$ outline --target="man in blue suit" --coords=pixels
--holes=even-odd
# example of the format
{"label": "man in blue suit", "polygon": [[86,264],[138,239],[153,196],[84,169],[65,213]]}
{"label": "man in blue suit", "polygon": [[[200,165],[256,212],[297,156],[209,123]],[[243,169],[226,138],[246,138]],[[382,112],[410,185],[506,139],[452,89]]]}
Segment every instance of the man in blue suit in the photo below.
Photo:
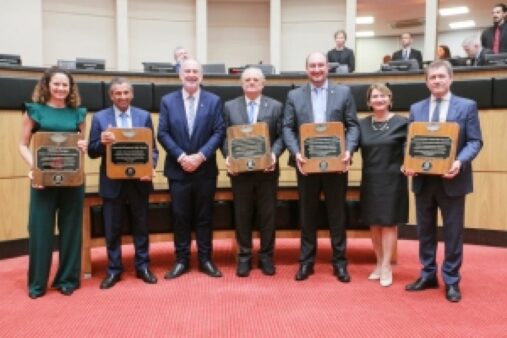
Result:
{"label": "man in blue suit", "polygon": [[[99,193],[103,200],[104,226],[108,257],[107,275],[100,285],[100,289],[108,289],[115,285],[120,279],[123,269],[121,258],[121,220],[123,206],[128,202],[130,212],[135,251],[135,262],[136,276],[145,282],[151,284],[157,283],[157,279],[149,268],[149,237],[147,224],[148,202],[149,194],[152,189],[152,176],[147,176],[140,179],[113,180],[106,177],[106,146],[115,142],[114,134],[106,129],[113,127],[129,128],[138,127],[153,128],[150,112],[131,106],[131,102],[133,98],[133,88],[126,78],[114,78],[110,83],[109,94],[114,106],[98,112],[93,116],[88,148],[88,154],[93,159],[101,156]],[[153,136],[152,157],[154,168],[158,159],[158,150]]]}
{"label": "man in blue suit", "polygon": [[405,171],[406,175],[413,176],[412,189],[415,195],[416,205],[416,214],[419,236],[419,257],[423,267],[419,278],[414,282],[406,286],[406,291],[419,291],[432,288],[438,288],[436,255],[437,247],[437,212],[440,208],[443,221],[443,227],[445,246],[445,255],[442,267],[442,275],[446,288],[446,299],[452,302],[458,302],[462,299],[459,284],[461,277],[459,271],[462,264],[463,250],[463,237],[465,202],[465,196],[473,191],[471,161],[477,156],[483,144],[476,102],[453,95],[450,91],[453,76],[452,67],[447,61],[437,60],[430,64],[426,70],[426,82],[432,97],[411,105],[409,121],[440,122],[457,122],[460,128],[456,158],[448,172],[442,176],[420,175],[415,175],[413,171]]}
{"label": "man in blue suit", "polygon": [[165,279],[173,279],[188,271],[189,265],[191,238],[191,230],[195,229],[198,250],[199,270],[213,277],[222,277],[221,273],[212,261],[212,210],[218,172],[215,152],[222,144],[225,134],[225,128],[222,112],[222,104],[219,97],[200,88],[200,84],[202,80],[202,66],[194,59],[185,59],[182,64],[179,75],[182,85],[182,90],[173,92],[164,96],[161,100],[158,133],[158,140],[167,153],[164,169],[164,174],[168,179],[169,186],[172,202],[176,262],[172,269],[165,275]]}

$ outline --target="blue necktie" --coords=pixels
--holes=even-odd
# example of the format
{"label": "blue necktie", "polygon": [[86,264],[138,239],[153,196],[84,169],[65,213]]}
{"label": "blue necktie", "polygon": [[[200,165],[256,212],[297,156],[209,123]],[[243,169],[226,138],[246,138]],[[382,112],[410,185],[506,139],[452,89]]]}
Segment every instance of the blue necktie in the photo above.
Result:
{"label": "blue necktie", "polygon": [[436,99],[435,102],[435,107],[432,115],[431,122],[439,122],[440,120],[440,109],[442,100],[440,99]]}
{"label": "blue necktie", "polygon": [[188,124],[189,136],[193,135],[192,134],[195,117],[195,99],[192,95],[187,98],[188,102],[187,122]]}
{"label": "blue necktie", "polygon": [[315,102],[313,103],[314,113],[314,122],[317,123],[322,123],[326,122],[325,109],[326,111],[325,104],[325,98],[324,94],[325,88],[314,88],[315,96]]}
{"label": "blue necktie", "polygon": [[255,113],[256,103],[255,101],[250,101],[248,105],[248,117],[250,125],[255,123],[254,118]]}
{"label": "blue necktie", "polygon": [[121,128],[129,128],[128,121],[128,117],[126,112],[121,112],[120,114]]}
{"label": "blue necktie", "polygon": [[408,50],[404,50],[403,54],[403,58],[404,60],[408,60],[409,59],[409,55]]}

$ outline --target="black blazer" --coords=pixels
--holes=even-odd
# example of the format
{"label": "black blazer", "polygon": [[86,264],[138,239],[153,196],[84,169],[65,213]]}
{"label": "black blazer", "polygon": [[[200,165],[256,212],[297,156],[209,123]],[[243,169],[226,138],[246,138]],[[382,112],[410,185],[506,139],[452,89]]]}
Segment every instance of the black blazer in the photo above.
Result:
{"label": "black blazer", "polygon": [[[419,68],[422,69],[423,61],[422,57],[422,53],[418,50],[411,48],[410,50],[409,59],[416,59],[419,65]],[[394,52],[392,56],[392,59],[393,61],[398,60],[402,60],[403,58],[402,51],[404,50],[399,50],[395,52]]]}
{"label": "black blazer", "polygon": [[327,58],[328,62],[331,62],[348,65],[349,71],[350,72],[354,72],[355,68],[355,58],[353,50],[349,48],[345,47],[344,48],[343,50],[339,51],[335,49],[331,49],[327,54]]}
{"label": "black blazer", "polygon": [[[481,43],[483,47],[484,48],[488,49],[493,50],[493,46],[494,36],[496,28],[496,26],[492,26],[484,30],[481,35]],[[507,24],[502,24],[500,27],[500,45],[499,52],[502,53],[507,52]]]}
{"label": "black blazer", "polygon": [[471,65],[474,66],[485,66],[486,64],[485,55],[488,54],[492,54],[493,52],[492,50],[484,48],[482,48],[480,52],[478,57],[474,59],[471,59]]}

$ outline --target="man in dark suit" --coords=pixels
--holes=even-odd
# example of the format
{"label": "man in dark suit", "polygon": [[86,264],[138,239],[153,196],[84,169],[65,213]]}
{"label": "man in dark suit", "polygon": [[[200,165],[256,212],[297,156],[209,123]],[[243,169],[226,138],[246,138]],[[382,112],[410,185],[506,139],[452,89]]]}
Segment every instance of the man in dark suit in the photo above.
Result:
{"label": "man in dark suit", "polygon": [[[135,262],[136,276],[145,282],[152,284],[156,283],[157,279],[149,269],[149,236],[147,223],[148,203],[149,194],[152,189],[152,176],[144,177],[140,179],[109,179],[106,175],[106,146],[115,142],[115,135],[107,129],[113,127],[128,128],[143,127],[150,128],[153,132],[153,127],[150,112],[131,106],[131,102],[133,98],[133,87],[125,78],[114,78],[110,83],[109,94],[113,103],[112,107],[102,110],[94,114],[89,138],[88,153],[91,158],[101,157],[99,193],[103,200],[104,226],[108,257],[107,275],[100,285],[100,289],[107,289],[115,285],[119,280],[124,269],[121,260],[121,238],[122,212],[124,205],[129,204],[135,252]],[[158,153],[155,138],[153,137],[152,155],[153,167],[157,165]]]}
{"label": "man in dark suit", "polygon": [[402,49],[394,52],[392,56],[392,60],[408,60],[413,59],[417,60],[420,69],[422,69],[423,62],[422,55],[420,51],[411,47],[413,42],[413,38],[411,33],[406,32],[406,33],[401,34],[400,38]]}
{"label": "man in dark suit", "polygon": [[319,123],[335,121],[343,122],[346,132],[346,151],[343,160],[348,169],[352,153],[358,143],[360,131],[356,111],[356,106],[349,87],[328,83],[328,63],[325,55],[319,52],[313,52],[306,58],[306,72],[310,83],[302,86],[289,92],[284,111],[283,135],[285,143],[291,154],[290,165],[297,164],[297,176],[300,204],[301,226],[301,236],[300,267],[295,277],[297,281],[305,280],[313,273],[317,244],[317,225],[315,221],[318,210],[321,192],[324,193],[333,253],[332,262],[335,274],[341,282],[349,282],[350,278],[347,268],[346,250],[345,205],[347,182],[347,173],[336,173],[306,174],[305,169],[305,159],[300,148],[299,128],[302,123]]}
{"label": "man in dark suit", "polygon": [[491,54],[492,52],[491,50],[483,48],[478,38],[474,36],[466,38],[462,43],[462,46],[467,55],[469,59],[468,61],[470,66],[482,66],[486,65],[485,54]]}
{"label": "man in dark suit", "polygon": [[230,176],[234,200],[236,235],[239,249],[236,274],[240,277],[247,277],[251,271],[252,249],[252,237],[253,213],[255,209],[260,232],[260,245],[258,265],[265,275],[274,275],[276,271],[273,262],[273,256],[275,241],[275,223],[277,196],[277,189],[279,172],[277,159],[284,150],[282,135],[282,104],[277,101],[262,94],[265,78],[260,68],[250,67],[243,71],[241,79],[244,95],[225,103],[224,110],[224,118],[226,127],[237,125],[253,124],[261,121],[268,125],[270,137],[272,163],[270,167],[263,172],[238,173],[233,171],[229,164],[228,143],[226,139],[223,146],[223,153],[226,158],[226,166]]}
{"label": "man in dark suit", "polygon": [[493,26],[486,29],[482,32],[481,37],[481,41],[482,47],[491,50],[494,54],[503,53],[507,53],[507,26],[505,23],[505,18],[507,14],[507,7],[504,3],[495,4],[492,10],[492,14]]}
{"label": "man in dark suit", "polygon": [[421,175],[414,176],[414,172],[406,170],[406,175],[413,176],[412,189],[415,195],[417,225],[419,236],[419,257],[423,267],[419,278],[414,282],[406,286],[406,291],[420,291],[425,289],[438,288],[436,255],[437,247],[437,213],[440,208],[443,221],[443,227],[445,246],[445,255],[442,267],[442,275],[446,288],[446,298],[452,302],[458,302],[462,299],[459,284],[461,277],[459,271],[462,264],[463,250],[463,235],[465,204],[465,196],[473,191],[471,162],[478,154],[483,144],[476,102],[471,100],[453,95],[449,90],[452,83],[452,67],[447,61],[437,60],[430,64],[426,70],[426,82],[432,97],[411,105],[409,120],[414,121],[454,122],[458,123],[460,128],[457,146],[457,156],[450,169],[443,176]]}
{"label": "man in dark suit", "polygon": [[338,30],[334,35],[336,47],[327,52],[327,58],[328,62],[333,63],[337,63],[341,65],[346,65],[348,68],[348,72],[352,73],[355,69],[355,58],[354,53],[352,49],[346,47],[345,44],[347,37],[347,33],[343,30]]}
{"label": "man in dark suit", "polygon": [[187,59],[183,61],[179,76],[182,83],[182,90],[173,92],[164,96],[161,101],[158,131],[158,140],[167,153],[164,169],[164,174],[168,179],[169,186],[172,202],[176,262],[173,268],[165,275],[166,279],[176,278],[188,271],[189,267],[192,228],[195,229],[198,250],[199,270],[213,277],[222,277],[221,273],[212,261],[212,212],[218,172],[215,153],[223,142],[225,130],[222,112],[222,105],[219,97],[200,88],[200,84],[202,80],[202,67],[196,60]]}

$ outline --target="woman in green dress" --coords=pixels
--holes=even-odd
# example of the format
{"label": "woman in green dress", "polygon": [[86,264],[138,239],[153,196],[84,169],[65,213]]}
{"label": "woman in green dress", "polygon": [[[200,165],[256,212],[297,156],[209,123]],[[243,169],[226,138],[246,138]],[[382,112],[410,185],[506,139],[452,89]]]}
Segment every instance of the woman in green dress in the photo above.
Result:
{"label": "woman in green dress", "polygon": [[[31,183],[28,230],[29,234],[29,252],[28,291],[29,297],[34,299],[43,296],[46,291],[51,266],[55,221],[57,217],[59,258],[59,266],[51,286],[65,295],[71,295],[80,285],[81,252],[82,232],[82,215],[84,196],[84,185],[73,187],[45,187]],[[22,119],[22,129],[19,148],[22,157],[32,170],[34,164],[30,144],[33,134],[39,131],[54,132],[71,132],[84,133],[86,108],[79,108],[80,98],[77,87],[70,73],[55,66],[46,71],[35,87],[32,98],[34,103],[26,103],[26,111]],[[77,146],[82,152],[86,152],[87,140],[79,140]],[[27,175],[32,181],[33,177],[31,169]]]}

